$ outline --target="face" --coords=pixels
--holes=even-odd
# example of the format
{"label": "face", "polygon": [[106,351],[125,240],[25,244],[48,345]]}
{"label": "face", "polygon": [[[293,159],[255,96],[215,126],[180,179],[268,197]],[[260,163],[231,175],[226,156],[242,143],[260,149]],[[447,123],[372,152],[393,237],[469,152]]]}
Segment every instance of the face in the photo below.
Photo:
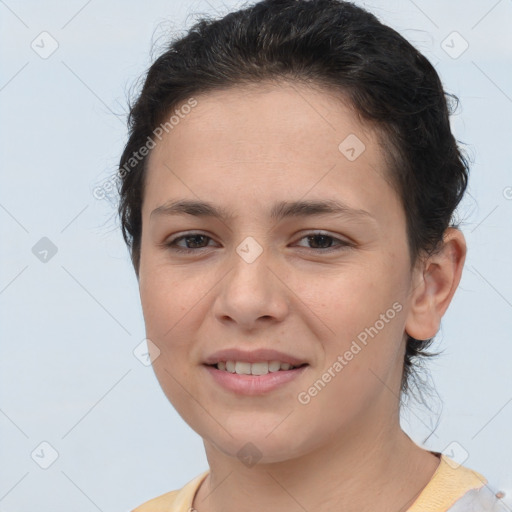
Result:
{"label": "face", "polygon": [[[283,84],[219,91],[196,96],[197,105],[165,134],[149,156],[142,214],[143,223],[139,283],[147,337],[156,346],[153,366],[164,393],[185,421],[210,445],[232,457],[249,441],[256,446],[264,462],[282,461],[303,455],[332,440],[387,421],[396,406],[402,372],[405,324],[410,301],[411,277],[404,211],[387,177],[383,151],[376,133],[360,122],[352,110],[327,91]],[[246,361],[252,355],[257,361],[293,358],[299,370],[282,370],[259,376],[233,374],[205,365],[220,360]],[[209,208],[175,206],[186,201],[204,202],[226,216],[216,217]],[[237,365],[239,370],[266,371],[264,365]],[[214,356],[223,349],[237,349],[244,354]],[[324,204],[342,206],[339,210],[327,212]],[[274,350],[281,354],[263,353],[259,349]]]}

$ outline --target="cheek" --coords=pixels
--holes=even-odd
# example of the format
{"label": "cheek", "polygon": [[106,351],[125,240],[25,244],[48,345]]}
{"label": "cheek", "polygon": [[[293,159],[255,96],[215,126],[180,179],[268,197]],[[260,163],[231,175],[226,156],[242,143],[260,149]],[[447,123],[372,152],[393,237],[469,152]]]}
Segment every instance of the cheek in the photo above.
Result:
{"label": "cheek", "polygon": [[[402,269],[393,268],[392,264],[387,265],[381,261],[375,261],[361,267],[342,270],[325,282],[323,288],[316,288],[316,295],[310,295],[312,301],[316,302],[318,308],[332,324],[335,334],[346,338],[355,336],[366,328],[374,325],[377,320],[391,308],[389,316],[395,317],[398,309],[403,309],[403,303],[405,299],[407,280]],[[401,303],[402,307],[392,307],[395,302]]]}
{"label": "cheek", "polygon": [[187,305],[179,291],[180,284],[168,275],[153,268],[151,272],[142,271],[140,283],[140,294],[145,326],[146,336],[158,347],[159,355],[153,362],[153,369],[166,395],[174,402],[177,391],[175,379],[182,383],[187,367],[184,363],[179,365],[179,361],[185,362],[187,355],[187,345],[186,341],[189,337],[183,331],[187,310]]}
{"label": "cheek", "polygon": [[[196,397],[197,392],[192,385],[193,381],[190,376],[191,368],[188,362],[191,356],[190,345],[194,335],[190,326],[190,316],[193,312],[193,305],[197,303],[196,293],[190,292],[194,287],[185,286],[179,271],[171,272],[155,265],[141,267],[139,286],[146,332],[146,336],[157,346],[160,352],[152,364],[153,370],[165,395],[184,419],[188,422],[200,414],[191,407],[190,393]],[[152,271],[146,271],[149,266]]]}
{"label": "cheek", "polygon": [[341,386],[337,392],[343,393],[347,389],[356,389],[363,393],[372,393],[373,386],[381,387],[378,377],[386,381],[391,374],[395,379],[395,373],[400,371],[401,353],[405,320],[406,275],[397,271],[391,273],[390,266],[376,263],[372,266],[358,271],[349,273],[331,281],[328,294],[329,300],[318,301],[318,311],[322,311],[325,322],[332,329],[329,335],[324,341],[325,360],[321,364],[323,371],[330,369],[336,375],[334,387]]}
{"label": "cheek", "polygon": [[141,266],[139,285],[141,303],[147,332],[150,331],[160,337],[170,330],[193,306],[194,302],[197,302],[197,287],[184,278],[179,269],[172,272],[167,268],[157,264],[153,265],[147,264]]}
{"label": "cheek", "polygon": [[322,417],[321,422],[311,428],[324,430],[327,435],[333,426],[348,424],[368,411],[382,398],[385,402],[394,401],[395,388],[400,379],[403,361],[401,334],[404,320],[404,314],[400,304],[396,302],[388,308],[375,308],[375,312],[383,313],[384,320],[365,309],[355,308],[338,315],[337,334],[328,341],[324,341],[325,359],[306,384],[297,399],[306,414],[311,418]]}

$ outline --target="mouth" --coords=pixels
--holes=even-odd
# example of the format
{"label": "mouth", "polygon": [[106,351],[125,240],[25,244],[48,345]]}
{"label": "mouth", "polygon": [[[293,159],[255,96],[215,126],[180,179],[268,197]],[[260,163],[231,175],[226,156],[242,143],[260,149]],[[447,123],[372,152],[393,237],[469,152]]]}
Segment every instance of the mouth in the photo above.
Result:
{"label": "mouth", "polygon": [[204,363],[204,367],[208,372],[214,383],[225,390],[238,395],[249,396],[253,396],[257,395],[262,396],[279,389],[284,386],[289,385],[298,378],[306,371],[309,364],[305,363],[293,365],[291,363],[275,360],[251,362],[228,360],[221,360],[212,364]]}
{"label": "mouth", "polygon": [[212,364],[206,364],[206,366],[214,368],[221,371],[233,374],[259,376],[266,375],[270,373],[276,373],[286,371],[295,370],[309,365],[305,363],[298,365],[292,365],[287,362],[282,362],[277,360],[269,361],[264,361],[252,363],[248,362],[228,360],[226,361],[222,361]]}

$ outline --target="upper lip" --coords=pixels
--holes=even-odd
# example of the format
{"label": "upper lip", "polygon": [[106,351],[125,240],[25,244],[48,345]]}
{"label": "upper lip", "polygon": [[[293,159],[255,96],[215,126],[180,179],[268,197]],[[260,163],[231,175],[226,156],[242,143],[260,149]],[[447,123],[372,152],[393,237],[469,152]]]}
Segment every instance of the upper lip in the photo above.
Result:
{"label": "upper lip", "polygon": [[271,349],[262,348],[249,351],[245,351],[235,348],[229,348],[227,349],[220,350],[212,354],[205,359],[204,364],[211,365],[217,364],[220,361],[234,361],[254,363],[268,361],[278,361],[291,364],[293,366],[298,366],[306,363],[304,360],[282,352]]}

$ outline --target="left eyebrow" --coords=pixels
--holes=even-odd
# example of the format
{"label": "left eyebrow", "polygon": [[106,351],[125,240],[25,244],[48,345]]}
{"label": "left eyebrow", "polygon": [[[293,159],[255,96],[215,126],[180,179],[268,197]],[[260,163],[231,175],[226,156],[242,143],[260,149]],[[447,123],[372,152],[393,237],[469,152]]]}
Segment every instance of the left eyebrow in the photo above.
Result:
{"label": "left eyebrow", "polygon": [[[290,217],[303,217],[321,215],[332,215],[343,216],[355,219],[376,219],[366,210],[353,208],[343,202],[336,200],[329,199],[327,200],[293,201],[283,201],[275,203],[270,210],[270,219],[277,221]],[[212,217],[224,221],[235,219],[234,213],[208,202],[193,200],[182,200],[176,201],[170,200],[155,209],[151,213],[149,217],[165,215],[191,215],[201,217]]]}

